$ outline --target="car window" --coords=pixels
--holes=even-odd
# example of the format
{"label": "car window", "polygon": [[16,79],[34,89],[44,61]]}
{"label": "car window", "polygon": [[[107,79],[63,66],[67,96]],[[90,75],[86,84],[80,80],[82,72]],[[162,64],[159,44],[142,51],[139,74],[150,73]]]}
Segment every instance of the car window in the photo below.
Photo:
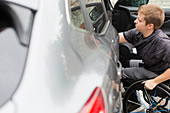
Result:
{"label": "car window", "polygon": [[170,8],[170,0],[149,0],[148,4],[154,4],[158,5],[163,8]]}
{"label": "car window", "polygon": [[147,4],[148,0],[129,0],[129,5],[135,7],[140,7],[142,5]]}
{"label": "car window", "polygon": [[106,22],[106,14],[105,16],[103,5],[102,0],[85,0],[85,4],[87,11],[88,15],[83,15],[82,10],[80,5],[79,0],[70,0],[71,10],[71,20],[72,24],[79,28],[85,29],[85,23],[84,18],[88,18],[86,17],[89,16],[91,23],[93,26],[93,31],[97,33],[100,33],[102,30]]}
{"label": "car window", "polygon": [[101,32],[106,22],[106,16],[104,11],[103,2],[102,0],[86,0],[85,2],[88,13],[89,16],[93,25],[93,28],[94,32],[99,33]]}
{"label": "car window", "polygon": [[31,18],[33,14],[30,10],[13,4],[0,2],[0,16],[1,14],[0,23],[0,54],[1,52],[0,59],[0,93],[0,106],[1,106],[10,99],[11,99],[12,94],[13,95],[19,84],[23,75],[28,50],[29,46],[29,38],[31,31],[29,31],[31,27],[31,23],[26,20],[31,20]]}
{"label": "car window", "polygon": [[[170,8],[170,1],[168,0],[119,0],[120,3],[118,4],[126,6],[139,7],[142,5],[147,4],[154,4],[158,5],[163,8]],[[110,0],[113,1],[115,0]]]}
{"label": "car window", "polygon": [[84,29],[85,29],[84,20],[84,19],[81,9],[80,5],[79,0],[70,0],[71,14],[71,20],[72,24],[79,28]]}
{"label": "car window", "polygon": [[119,4],[125,6],[137,7],[141,7],[140,6],[148,3],[148,0],[119,0]]}

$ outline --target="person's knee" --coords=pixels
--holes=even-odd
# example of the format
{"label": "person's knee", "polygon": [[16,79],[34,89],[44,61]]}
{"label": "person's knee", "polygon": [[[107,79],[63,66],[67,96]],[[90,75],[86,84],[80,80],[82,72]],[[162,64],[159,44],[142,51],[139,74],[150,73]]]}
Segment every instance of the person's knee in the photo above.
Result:
{"label": "person's knee", "polygon": [[133,73],[130,68],[126,68],[122,70],[122,79],[133,79],[133,74],[131,73]]}
{"label": "person's knee", "polygon": [[136,78],[135,71],[138,69],[134,68],[126,68],[122,70],[122,78],[121,82],[122,82],[124,87],[128,87],[137,80]]}

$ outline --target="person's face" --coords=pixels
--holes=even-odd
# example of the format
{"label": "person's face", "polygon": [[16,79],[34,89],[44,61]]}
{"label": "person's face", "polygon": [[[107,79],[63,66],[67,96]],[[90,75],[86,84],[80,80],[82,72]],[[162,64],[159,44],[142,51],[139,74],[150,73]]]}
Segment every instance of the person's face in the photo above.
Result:
{"label": "person's face", "polygon": [[140,32],[144,33],[147,29],[146,21],[144,19],[145,15],[144,15],[140,13],[138,13],[138,17],[137,18],[134,22],[137,30]]}

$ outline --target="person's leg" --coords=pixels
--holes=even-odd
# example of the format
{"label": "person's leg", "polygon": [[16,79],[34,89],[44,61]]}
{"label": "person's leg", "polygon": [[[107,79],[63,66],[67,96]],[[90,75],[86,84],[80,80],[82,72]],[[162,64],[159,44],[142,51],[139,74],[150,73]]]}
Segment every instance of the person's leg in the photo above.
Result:
{"label": "person's leg", "polygon": [[136,81],[141,80],[145,80],[151,78],[155,78],[157,75],[158,77],[158,75],[150,71],[145,69],[146,68],[140,67],[129,67],[131,68],[127,68],[123,69],[122,76],[122,81],[124,86],[127,87]]}

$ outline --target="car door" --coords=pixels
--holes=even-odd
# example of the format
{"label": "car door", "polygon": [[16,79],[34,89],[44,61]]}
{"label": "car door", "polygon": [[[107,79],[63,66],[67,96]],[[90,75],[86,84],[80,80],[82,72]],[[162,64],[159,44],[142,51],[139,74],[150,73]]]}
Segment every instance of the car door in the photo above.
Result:
{"label": "car door", "polygon": [[[116,112],[121,111],[122,105],[121,101],[120,103],[121,98],[120,81],[120,77],[118,74],[121,70],[121,65],[117,65],[119,64],[119,51],[118,34],[116,29],[112,26],[111,22],[108,17],[104,4],[103,0],[94,0],[96,1],[90,0],[79,0],[84,19],[84,22],[78,25],[79,27],[84,29],[90,32],[92,35],[97,44],[99,49],[105,54],[107,54],[110,60],[109,59],[109,64],[110,64],[107,71],[107,74],[102,76],[106,76],[103,78],[107,78],[108,77],[112,80],[111,87],[108,87],[108,85],[109,81],[103,81],[103,85],[105,90],[106,97],[109,103],[108,106],[110,110],[111,107],[112,111]],[[110,101],[109,97],[113,98]],[[77,23],[76,21],[75,24]],[[120,107],[115,107],[118,106]]]}

